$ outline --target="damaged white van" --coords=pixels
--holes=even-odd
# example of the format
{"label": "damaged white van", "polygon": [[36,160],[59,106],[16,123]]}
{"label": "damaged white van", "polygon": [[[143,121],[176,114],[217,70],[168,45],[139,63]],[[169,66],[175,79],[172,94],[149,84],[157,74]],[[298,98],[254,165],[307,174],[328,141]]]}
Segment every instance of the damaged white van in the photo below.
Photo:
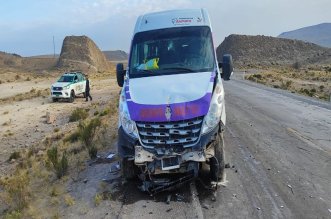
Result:
{"label": "damaged white van", "polygon": [[228,81],[232,71],[232,57],[228,55],[223,56],[222,75],[219,69],[220,65],[217,61],[212,38],[212,30],[208,14],[205,9],[193,9],[191,10],[177,10],[146,14],[139,17],[135,26],[127,70],[124,70],[122,63],[117,64],[117,81],[122,90],[120,94],[119,109],[118,152],[121,158],[123,176],[128,179],[138,176],[142,181],[141,190],[153,193],[171,189],[197,177],[202,163],[210,164],[210,176],[213,181],[221,180],[224,168],[223,147],[223,133],[226,116],[225,111],[224,92],[221,77]]}

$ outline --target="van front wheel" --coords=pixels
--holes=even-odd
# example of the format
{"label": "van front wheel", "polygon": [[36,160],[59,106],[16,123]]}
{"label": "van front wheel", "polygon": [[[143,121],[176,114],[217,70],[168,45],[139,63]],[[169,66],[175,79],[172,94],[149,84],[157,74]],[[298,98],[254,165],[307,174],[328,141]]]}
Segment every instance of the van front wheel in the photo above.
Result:
{"label": "van front wheel", "polygon": [[129,160],[126,158],[122,158],[121,163],[122,177],[128,180],[131,180],[137,177],[138,173],[138,167],[135,165],[133,160]]}
{"label": "van front wheel", "polygon": [[217,182],[222,180],[223,178],[225,164],[224,163],[224,152],[223,148],[224,144],[223,137],[223,133],[219,133],[216,138],[216,139],[214,143],[214,153],[215,153],[214,157],[210,158],[210,177],[212,181],[216,181]]}

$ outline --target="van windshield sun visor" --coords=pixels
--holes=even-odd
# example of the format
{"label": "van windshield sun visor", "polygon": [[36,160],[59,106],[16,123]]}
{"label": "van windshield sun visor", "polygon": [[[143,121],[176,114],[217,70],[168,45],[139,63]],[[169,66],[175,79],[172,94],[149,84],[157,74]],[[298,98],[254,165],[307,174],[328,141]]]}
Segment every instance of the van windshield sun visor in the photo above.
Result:
{"label": "van windshield sun visor", "polygon": [[210,28],[206,26],[196,26],[194,27],[182,27],[161,29],[137,33],[134,37],[132,47],[129,69],[130,78],[145,77],[163,75],[213,71],[215,65],[214,60],[215,60],[212,40]]}

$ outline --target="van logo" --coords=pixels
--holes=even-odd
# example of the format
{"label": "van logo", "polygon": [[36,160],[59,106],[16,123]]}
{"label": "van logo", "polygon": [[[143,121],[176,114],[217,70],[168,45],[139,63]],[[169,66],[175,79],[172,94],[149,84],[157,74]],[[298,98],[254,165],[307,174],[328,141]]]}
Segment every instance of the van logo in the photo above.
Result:
{"label": "van logo", "polygon": [[173,24],[176,25],[190,25],[192,23],[193,19],[194,18],[173,18],[172,21]]}
{"label": "van logo", "polygon": [[172,111],[170,105],[168,105],[165,110],[165,116],[168,122],[169,121],[170,121],[172,113]]}

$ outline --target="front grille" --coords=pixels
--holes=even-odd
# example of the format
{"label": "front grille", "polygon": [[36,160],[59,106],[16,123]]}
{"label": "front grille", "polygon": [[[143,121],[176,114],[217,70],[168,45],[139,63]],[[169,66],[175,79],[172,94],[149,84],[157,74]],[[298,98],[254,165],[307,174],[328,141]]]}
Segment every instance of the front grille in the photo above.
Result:
{"label": "front grille", "polygon": [[195,144],[199,139],[201,127],[202,125],[203,117],[198,117],[193,119],[188,120],[184,120],[173,122],[136,122],[140,138],[143,145],[148,147],[161,148],[167,147],[176,146],[188,147]]}
{"label": "front grille", "polygon": [[62,95],[62,92],[53,92],[53,95]]}
{"label": "front grille", "polygon": [[61,87],[53,87],[53,90],[60,91],[64,88]]}

